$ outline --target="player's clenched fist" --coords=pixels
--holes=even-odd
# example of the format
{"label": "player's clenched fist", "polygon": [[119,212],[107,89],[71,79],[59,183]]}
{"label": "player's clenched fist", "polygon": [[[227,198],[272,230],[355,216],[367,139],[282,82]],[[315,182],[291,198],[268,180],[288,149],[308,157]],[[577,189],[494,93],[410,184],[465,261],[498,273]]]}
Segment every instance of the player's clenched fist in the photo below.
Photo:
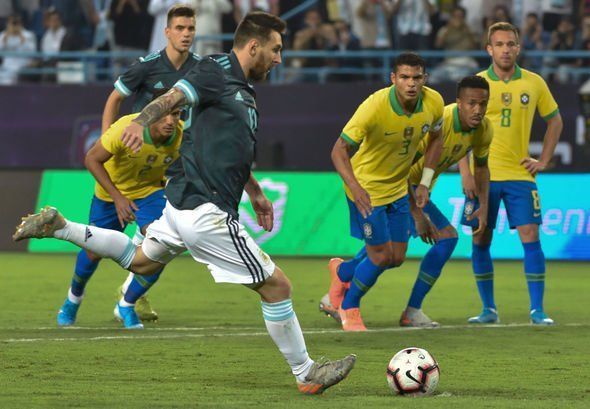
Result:
{"label": "player's clenched fist", "polygon": [[130,125],[124,130],[121,136],[121,139],[125,146],[129,148],[132,152],[136,153],[140,151],[143,143],[143,133],[144,127],[136,122],[132,121]]}

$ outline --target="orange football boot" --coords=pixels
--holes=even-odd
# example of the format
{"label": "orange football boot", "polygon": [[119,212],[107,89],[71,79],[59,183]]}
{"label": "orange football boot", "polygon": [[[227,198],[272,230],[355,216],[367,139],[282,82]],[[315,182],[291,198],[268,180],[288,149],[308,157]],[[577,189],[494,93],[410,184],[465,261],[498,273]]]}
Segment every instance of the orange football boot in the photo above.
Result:
{"label": "orange football boot", "polygon": [[363,331],[367,331],[367,329],[363,322],[360,312],[360,308],[353,308],[344,310],[341,308],[339,308],[339,315],[342,323],[342,327],[344,331],[356,331],[358,332]]}

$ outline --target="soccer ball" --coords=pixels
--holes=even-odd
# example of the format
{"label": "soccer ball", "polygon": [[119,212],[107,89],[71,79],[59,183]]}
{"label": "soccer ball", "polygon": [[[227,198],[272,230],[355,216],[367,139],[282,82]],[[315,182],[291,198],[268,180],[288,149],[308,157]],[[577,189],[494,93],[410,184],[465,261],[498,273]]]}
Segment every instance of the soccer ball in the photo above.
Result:
{"label": "soccer ball", "polygon": [[440,373],[438,363],[430,353],[423,349],[415,347],[411,347],[402,350],[395,354],[387,366],[387,381],[390,387],[395,394],[406,396],[424,396],[432,394],[438,385]]}

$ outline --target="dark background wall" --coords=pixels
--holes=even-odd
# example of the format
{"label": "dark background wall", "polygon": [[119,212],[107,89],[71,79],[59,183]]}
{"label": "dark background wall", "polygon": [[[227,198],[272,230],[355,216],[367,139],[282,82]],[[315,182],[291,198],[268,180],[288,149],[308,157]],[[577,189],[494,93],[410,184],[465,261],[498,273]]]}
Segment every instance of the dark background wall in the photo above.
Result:
{"label": "dark background wall", "polygon": [[6,196],[2,198],[0,210],[0,250],[15,251],[25,251],[27,247],[27,241],[16,243],[12,241],[11,237],[17,224],[22,216],[35,210],[36,203],[39,192],[41,177],[41,171],[5,171],[0,171],[0,192]]}
{"label": "dark background wall", "polygon": [[[56,168],[80,168],[85,151],[100,134],[100,119],[105,100],[113,88],[107,85],[57,86],[22,86],[1,88],[0,131],[4,147],[0,152],[0,168],[25,168],[29,169]],[[278,86],[260,85],[256,87],[261,118],[258,136],[258,169],[297,170],[332,170],[329,154],[335,139],[356,108],[369,94],[382,87],[382,84],[342,84],[319,85],[315,84],[302,84]],[[572,85],[553,85],[552,90],[559,104],[565,125],[562,141],[567,152],[558,156],[557,171],[590,171],[588,144],[576,145],[576,121],[579,114],[577,93],[579,87]],[[454,84],[435,86],[444,96],[446,103],[454,102]],[[532,133],[531,141],[541,141],[544,133],[543,120],[537,120]],[[123,106],[127,113],[130,105],[129,101]]]}

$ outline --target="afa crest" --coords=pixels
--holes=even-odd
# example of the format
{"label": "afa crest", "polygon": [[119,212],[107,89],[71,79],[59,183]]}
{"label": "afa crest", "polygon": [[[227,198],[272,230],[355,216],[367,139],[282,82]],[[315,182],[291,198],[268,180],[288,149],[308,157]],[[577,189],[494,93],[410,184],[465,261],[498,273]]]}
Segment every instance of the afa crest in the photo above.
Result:
{"label": "afa crest", "polygon": [[528,105],[529,101],[530,103],[530,98],[528,94],[526,93],[522,93],[520,96],[520,102],[524,105]]}
{"label": "afa crest", "polygon": [[512,100],[512,93],[502,93],[501,97],[502,101],[505,106],[509,106],[511,104]]}

